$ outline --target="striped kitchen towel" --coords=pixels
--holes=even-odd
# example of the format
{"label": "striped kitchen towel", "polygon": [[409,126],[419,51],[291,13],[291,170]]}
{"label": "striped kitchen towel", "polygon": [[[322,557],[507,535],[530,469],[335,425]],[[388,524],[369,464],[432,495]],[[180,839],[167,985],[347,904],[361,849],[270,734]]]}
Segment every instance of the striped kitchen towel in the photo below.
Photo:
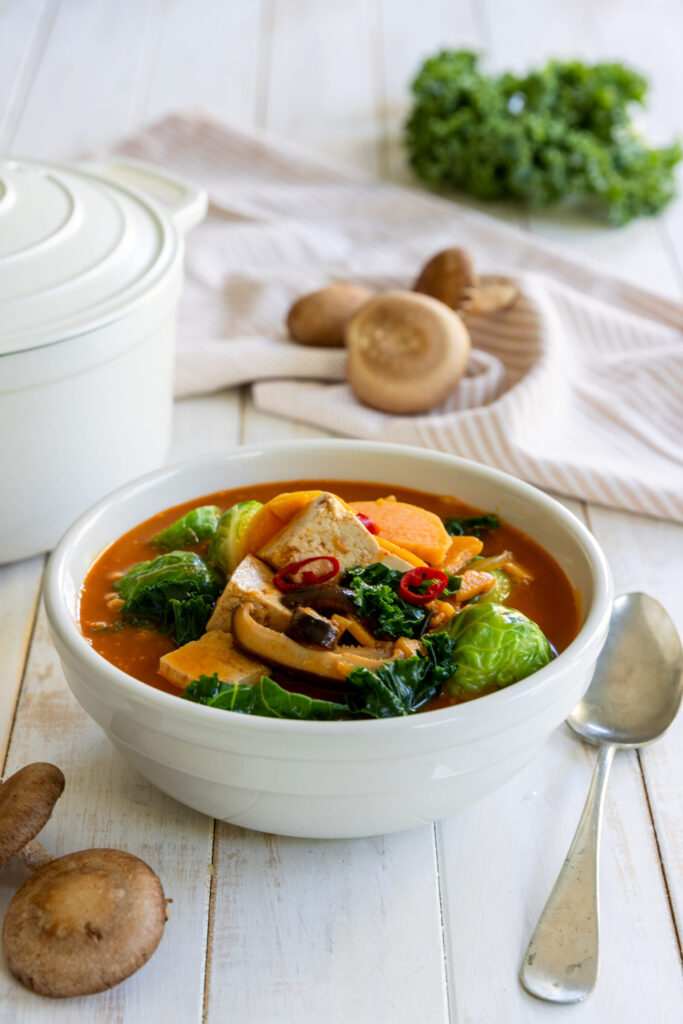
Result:
{"label": "striped kitchen towel", "polygon": [[[349,436],[413,444],[456,453],[506,470],[540,486],[577,498],[683,521],[683,306],[610,275],[604,269],[477,212],[424,192],[374,181],[356,171],[300,152],[284,141],[195,116],[173,116],[124,144],[119,151],[166,166],[207,187],[210,198],[209,216],[187,239],[187,282],[182,302],[176,383],[177,395],[195,394],[252,382],[257,407]],[[455,245],[469,248],[480,271],[513,277],[521,293],[509,311],[468,320],[474,348],[466,376],[441,407],[428,414],[401,416],[383,414],[358,403],[344,380],[344,351],[301,347],[288,340],[283,323],[294,298],[334,281],[351,281],[377,289],[410,287],[421,264],[438,250]]]}

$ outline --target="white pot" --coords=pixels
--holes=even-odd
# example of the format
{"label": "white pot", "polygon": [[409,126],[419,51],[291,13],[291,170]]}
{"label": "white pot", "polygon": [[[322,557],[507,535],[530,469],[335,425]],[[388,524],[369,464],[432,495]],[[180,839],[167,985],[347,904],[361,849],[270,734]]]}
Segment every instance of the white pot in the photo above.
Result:
{"label": "white pot", "polygon": [[163,463],[169,443],[173,394],[173,364],[177,309],[183,278],[184,234],[205,216],[206,193],[184,181],[139,161],[59,165],[23,160],[3,160],[0,169],[0,564],[50,549],[74,517],[114,487]]}

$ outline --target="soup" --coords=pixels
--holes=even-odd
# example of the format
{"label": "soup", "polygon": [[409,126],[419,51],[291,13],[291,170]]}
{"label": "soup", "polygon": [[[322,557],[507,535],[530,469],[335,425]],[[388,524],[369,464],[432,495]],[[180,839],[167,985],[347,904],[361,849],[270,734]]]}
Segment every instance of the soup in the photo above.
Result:
{"label": "soup", "polygon": [[114,542],[92,565],[81,591],[80,622],[83,635],[105,659],[144,683],[200,703],[245,713],[301,718],[385,717],[433,709],[481,697],[529,676],[567,646],[579,630],[579,611],[575,591],[557,563],[527,534],[454,498],[386,485],[327,480],[307,480],[222,491],[161,511]]}

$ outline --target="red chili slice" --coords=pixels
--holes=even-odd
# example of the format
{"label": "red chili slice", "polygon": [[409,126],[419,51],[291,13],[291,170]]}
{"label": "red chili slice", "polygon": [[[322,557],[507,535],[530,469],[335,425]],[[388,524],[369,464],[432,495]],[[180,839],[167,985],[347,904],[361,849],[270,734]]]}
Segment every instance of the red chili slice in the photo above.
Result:
{"label": "red chili slice", "polygon": [[376,535],[379,533],[379,529],[376,523],[368,517],[361,513],[357,513],[356,516],[367,530],[370,534]]}
{"label": "red chili slice", "polygon": [[[273,583],[283,592],[288,592],[306,586],[328,582],[340,571],[340,565],[338,559],[333,556],[313,556],[300,561],[289,564],[273,576]],[[330,564],[330,569],[319,573],[311,571],[300,572],[304,567],[316,562],[325,562]],[[292,578],[300,573],[300,577],[296,579]]]}
{"label": "red chili slice", "polygon": [[[446,572],[438,569],[433,569],[426,567],[417,567],[403,574],[399,584],[398,594],[402,599],[412,604],[421,605],[426,604],[435,599],[445,590],[448,583],[448,576]],[[431,581],[426,590],[422,593],[410,588],[420,588],[427,579]]]}

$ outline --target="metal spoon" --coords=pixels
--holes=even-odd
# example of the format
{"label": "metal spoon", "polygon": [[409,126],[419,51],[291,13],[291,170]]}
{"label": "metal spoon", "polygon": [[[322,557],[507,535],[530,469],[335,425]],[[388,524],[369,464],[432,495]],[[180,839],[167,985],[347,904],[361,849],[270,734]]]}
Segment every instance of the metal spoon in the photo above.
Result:
{"label": "metal spoon", "polygon": [[547,1001],[566,1003],[582,1001],[592,992],[598,977],[598,861],[601,821],[606,785],[615,750],[640,747],[658,739],[676,717],[683,693],[683,656],[681,642],[670,616],[658,602],[644,593],[620,595],[614,603],[608,635],[586,695],[566,721],[580,736],[599,747],[599,754],[584,810],[567,856],[526,951],[520,972],[521,985],[531,994]]}

